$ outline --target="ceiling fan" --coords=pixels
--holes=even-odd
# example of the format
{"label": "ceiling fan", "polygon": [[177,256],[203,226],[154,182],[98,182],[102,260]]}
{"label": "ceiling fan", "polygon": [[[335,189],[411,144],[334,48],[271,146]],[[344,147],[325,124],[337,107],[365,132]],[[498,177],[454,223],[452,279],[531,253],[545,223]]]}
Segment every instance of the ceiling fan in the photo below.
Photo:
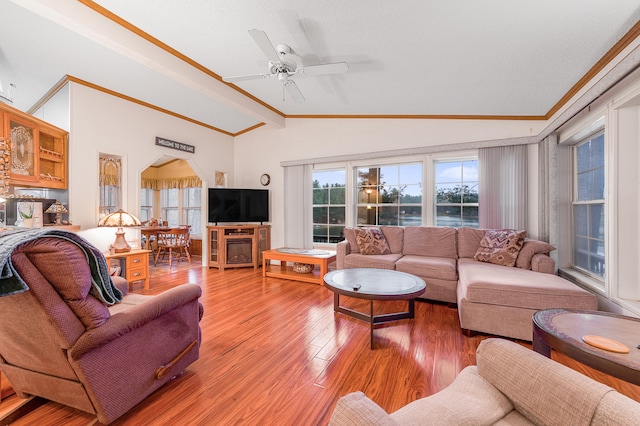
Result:
{"label": "ceiling fan", "polygon": [[279,44],[274,48],[265,32],[261,30],[253,29],[248,31],[268,60],[268,73],[226,77],[222,79],[225,82],[235,82],[273,77],[276,77],[283,84],[283,101],[284,99],[284,90],[286,89],[294,102],[301,103],[306,100],[300,90],[293,80],[293,78],[310,75],[320,75],[344,73],[348,70],[348,65],[344,62],[331,63],[307,66],[298,65],[291,55],[295,55],[289,45]]}

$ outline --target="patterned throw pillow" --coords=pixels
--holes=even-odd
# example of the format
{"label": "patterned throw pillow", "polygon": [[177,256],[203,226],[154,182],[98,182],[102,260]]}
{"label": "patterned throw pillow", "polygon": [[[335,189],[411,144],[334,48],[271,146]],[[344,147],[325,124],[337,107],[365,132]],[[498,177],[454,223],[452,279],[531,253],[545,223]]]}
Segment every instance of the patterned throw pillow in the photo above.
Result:
{"label": "patterned throw pillow", "polygon": [[382,255],[391,253],[390,247],[387,242],[380,228],[354,228],[357,243],[361,254],[366,255]]}
{"label": "patterned throw pillow", "polygon": [[520,250],[523,245],[524,239],[526,235],[526,231],[519,231],[507,229],[503,230],[487,230],[481,241],[474,257],[475,260],[485,262],[506,266],[514,266]]}

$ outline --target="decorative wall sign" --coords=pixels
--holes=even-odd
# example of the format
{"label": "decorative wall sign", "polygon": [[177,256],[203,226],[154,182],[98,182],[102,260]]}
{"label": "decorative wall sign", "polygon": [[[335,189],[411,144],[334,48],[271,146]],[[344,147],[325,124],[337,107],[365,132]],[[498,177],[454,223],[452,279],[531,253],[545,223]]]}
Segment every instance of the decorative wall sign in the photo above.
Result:
{"label": "decorative wall sign", "polygon": [[156,137],[155,145],[161,146],[173,149],[191,153],[195,153],[195,146],[158,137]]}

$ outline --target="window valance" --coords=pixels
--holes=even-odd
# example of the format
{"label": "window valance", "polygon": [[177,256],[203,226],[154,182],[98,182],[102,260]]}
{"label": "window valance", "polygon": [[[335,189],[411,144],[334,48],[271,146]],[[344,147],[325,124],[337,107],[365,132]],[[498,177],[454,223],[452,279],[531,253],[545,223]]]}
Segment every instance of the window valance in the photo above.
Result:
{"label": "window valance", "polygon": [[183,177],[162,179],[144,178],[141,179],[141,189],[148,189],[159,190],[166,189],[181,189],[198,187],[202,187],[202,180],[197,176],[187,176]]}

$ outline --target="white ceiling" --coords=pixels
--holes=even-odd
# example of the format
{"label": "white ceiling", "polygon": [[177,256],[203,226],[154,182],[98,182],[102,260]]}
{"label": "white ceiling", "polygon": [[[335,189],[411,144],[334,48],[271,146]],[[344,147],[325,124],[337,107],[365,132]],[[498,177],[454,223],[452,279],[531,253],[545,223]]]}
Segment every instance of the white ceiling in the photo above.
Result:
{"label": "white ceiling", "polygon": [[[545,116],[578,81],[640,20],[640,0],[458,0],[349,1],[163,0],[99,0],[94,3],[87,0],[0,0],[0,82],[6,96],[9,83],[14,83],[13,106],[26,112],[59,81],[68,75],[233,134],[263,122],[282,127],[284,115],[368,115]],[[295,80],[307,101],[299,105],[288,98],[275,78],[235,83],[261,103],[220,82],[219,76],[266,73],[267,60],[247,31],[254,28],[264,30],[274,45],[281,43],[291,46],[304,66],[341,61],[349,63],[348,73],[328,76],[309,76]],[[102,8],[111,13],[114,21],[97,12]],[[157,41],[151,42],[141,37],[143,31]]]}

